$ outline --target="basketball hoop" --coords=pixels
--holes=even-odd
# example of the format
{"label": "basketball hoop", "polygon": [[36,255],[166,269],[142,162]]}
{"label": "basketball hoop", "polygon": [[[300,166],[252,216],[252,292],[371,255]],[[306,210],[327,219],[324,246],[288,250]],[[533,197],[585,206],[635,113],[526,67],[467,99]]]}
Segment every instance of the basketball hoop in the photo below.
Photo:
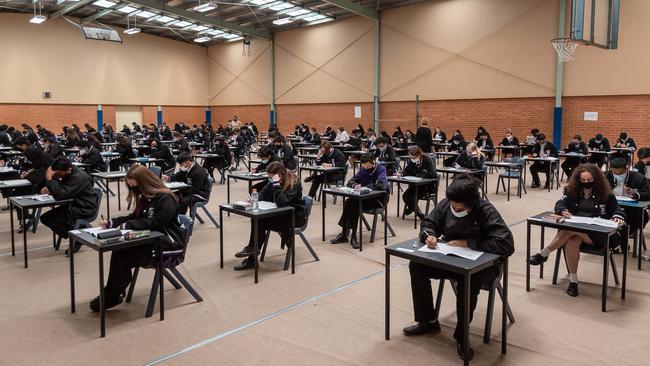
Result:
{"label": "basketball hoop", "polygon": [[578,45],[578,43],[573,40],[569,38],[558,38],[551,41],[553,46],[557,53],[558,57],[558,63],[568,62],[574,60],[574,52]]}

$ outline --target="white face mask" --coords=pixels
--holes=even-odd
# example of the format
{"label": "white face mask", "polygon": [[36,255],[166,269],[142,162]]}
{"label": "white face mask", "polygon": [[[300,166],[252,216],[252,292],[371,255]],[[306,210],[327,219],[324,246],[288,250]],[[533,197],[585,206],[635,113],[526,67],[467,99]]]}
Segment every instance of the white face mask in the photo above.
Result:
{"label": "white face mask", "polygon": [[462,218],[467,216],[469,212],[467,209],[462,211],[458,212],[455,211],[452,206],[450,206],[450,210],[453,215],[458,218]]}
{"label": "white face mask", "polygon": [[418,158],[410,158],[410,161],[413,163],[418,164],[420,161],[420,159]]}
{"label": "white face mask", "polygon": [[181,171],[186,172],[190,170],[191,169],[191,165],[189,166],[181,166],[180,169]]}
{"label": "white face mask", "polygon": [[81,155],[85,155],[87,151],[85,149],[81,149],[80,151],[79,149],[79,154]]}
{"label": "white face mask", "polygon": [[621,182],[625,181],[626,177],[626,174],[619,175],[613,174],[615,180],[619,182]]}

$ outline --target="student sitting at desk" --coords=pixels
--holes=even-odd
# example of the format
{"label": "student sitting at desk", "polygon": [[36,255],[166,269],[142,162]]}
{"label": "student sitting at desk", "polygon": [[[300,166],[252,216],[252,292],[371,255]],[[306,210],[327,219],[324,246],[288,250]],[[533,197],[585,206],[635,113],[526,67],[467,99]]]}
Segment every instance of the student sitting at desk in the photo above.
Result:
{"label": "student sitting at desk", "polygon": [[312,127],[311,129],[311,133],[306,136],[305,139],[306,142],[311,143],[315,145],[320,145],[321,143],[321,137],[318,133],[315,127]]}
{"label": "student sitting at desk", "polygon": [[445,133],[440,127],[436,127],[435,130],[433,137],[434,141],[439,142],[445,142],[447,141],[447,137]]}
{"label": "student sitting at desk", "polygon": [[519,140],[515,137],[510,129],[508,129],[505,136],[502,140],[499,146],[513,146],[518,147],[519,145]]}
{"label": "student sitting at desk", "polygon": [[286,144],[285,138],[281,136],[277,136],[272,140],[272,145],[274,149],[274,153],[276,157],[280,160],[287,169],[291,170],[295,170],[297,167],[292,148]]}
{"label": "student sitting at desk", "polygon": [[494,144],[489,134],[487,132],[485,133],[480,135],[476,142],[477,146],[483,151],[485,155],[487,160],[492,160],[492,158],[494,154]]}
{"label": "student sitting at desk", "polygon": [[485,159],[483,154],[477,144],[473,142],[468,144],[466,149],[460,152],[455,161],[455,165],[461,168],[472,170],[482,170]]}
{"label": "student sitting at desk", "polygon": [[629,151],[618,151],[611,157],[614,158],[621,157],[629,161],[632,155],[637,148],[635,140],[629,136],[627,132],[621,132],[619,138],[616,143],[615,147],[622,148],[626,148],[631,150]]}
{"label": "student sitting at desk", "polygon": [[[422,150],[417,146],[412,146],[408,149],[409,157],[408,155],[409,161],[401,174],[397,172],[398,176],[410,176],[431,179],[437,179],[437,174],[435,164],[431,158],[422,152]],[[410,215],[417,208],[416,214],[421,220],[425,214],[420,211],[419,207],[412,207],[415,199],[415,190],[413,187],[409,186],[405,191],[402,196],[405,207],[404,215]],[[418,199],[422,199],[428,197],[428,195],[437,190],[438,186],[437,181],[435,184],[418,188]]]}
{"label": "student sitting at desk", "polygon": [[[292,171],[288,170],[279,162],[273,162],[267,167],[266,171],[270,179],[264,182],[265,186],[259,193],[259,201],[273,202],[279,207],[294,206],[295,227],[300,227],[305,224],[306,214],[301,184],[297,176]],[[259,251],[263,243],[266,235],[269,231],[274,231],[280,234],[282,242],[288,249],[291,245],[291,237],[294,235],[290,228],[288,217],[284,217],[280,220],[273,218],[263,219],[258,222],[258,237],[254,239],[252,229],[249,242],[243,250],[234,255],[238,258],[245,258],[242,263],[234,267],[234,270],[239,271],[254,268],[254,240],[257,242]]]}
{"label": "student sitting at desk", "polygon": [[191,149],[187,140],[182,134],[178,132],[174,132],[172,136],[172,142],[173,140],[172,146],[176,149],[177,149],[181,152],[191,152]]}
{"label": "student sitting at desk", "polygon": [[392,138],[397,139],[400,137],[402,137],[404,135],[402,131],[400,126],[397,126],[395,129],[395,130],[392,135]]}
{"label": "student sitting at desk", "polygon": [[211,185],[207,172],[200,166],[194,163],[191,152],[183,152],[178,155],[177,161],[179,165],[179,171],[171,176],[163,175],[163,182],[182,182],[191,186],[191,188],[179,191],[178,214],[186,214],[188,209],[193,207],[195,203],[208,201],[211,190]]}
{"label": "student sitting at desk", "polygon": [[[547,140],[544,133],[537,133],[537,141],[533,147],[532,154],[532,158],[540,158],[558,157],[558,149],[553,143]],[[536,188],[540,187],[540,183],[539,172],[543,172],[546,176],[546,182],[543,188],[547,189],[550,183],[552,177],[548,175],[550,161],[534,161],[530,168],[533,181],[530,188]]]}
{"label": "student sitting at desk", "polygon": [[57,142],[56,136],[50,135],[51,136],[46,136],[41,139],[41,143],[43,150],[48,156],[49,158],[53,160],[57,158],[65,155],[65,152],[62,146]]}
{"label": "student sitting at desk", "polygon": [[[572,140],[564,150],[565,153],[572,153],[586,155],[588,154],[588,148],[586,144],[582,141],[582,137],[578,134],[574,135]],[[561,165],[561,169],[562,168],[568,180],[570,178],[574,169],[583,161],[583,157],[576,157],[572,156],[570,157],[566,157],[564,162]]]}
{"label": "student sitting at desk", "polygon": [[111,171],[118,171],[123,164],[128,164],[130,158],[135,158],[135,154],[131,143],[127,137],[118,135],[116,141],[117,143],[115,147],[114,152],[119,153],[120,157],[110,160],[109,164]]}
{"label": "student sitting at desk", "polygon": [[474,141],[478,142],[481,138],[483,136],[488,136],[489,138],[489,134],[488,132],[483,126],[479,126],[477,129],[477,133],[475,137]]}
{"label": "student sitting at desk", "polygon": [[382,136],[375,141],[376,148],[374,151],[374,155],[378,162],[382,163],[386,162],[389,164],[385,164],[388,175],[394,175],[397,170],[396,161],[396,155],[394,149]]}
{"label": "student sitting at desk", "polygon": [[93,146],[87,141],[81,141],[78,145],[80,150],[78,160],[80,163],[89,165],[85,169],[89,172],[98,172],[96,171],[105,172],[106,170],[106,164],[100,152]]}
{"label": "student sitting at desk", "polygon": [[[608,139],[601,134],[597,134],[595,137],[589,140],[588,145],[589,150],[594,151],[607,152],[611,151],[610,143],[609,143]],[[607,154],[592,154],[590,157],[589,162],[596,165],[600,168],[607,162],[608,158]]]}
{"label": "student sitting at desk", "polygon": [[540,129],[534,128],[530,130],[532,131],[531,132],[529,136],[528,134],[524,143],[527,145],[533,145],[538,142],[538,138],[539,130]]}
{"label": "student sitting at desk", "polygon": [[[597,217],[608,219],[618,223],[623,223],[626,217],[624,211],[621,210],[603,173],[595,164],[583,164],[576,168],[562,197],[555,205],[555,213],[564,217],[568,218],[574,215],[578,216]],[[551,243],[539,252],[527,260],[532,265],[539,265],[547,261],[550,253],[559,248],[564,246],[565,256],[569,272],[570,283],[567,289],[567,294],[573,297],[578,296],[578,282],[577,271],[580,258],[580,245],[587,245],[603,246],[602,238],[596,234],[581,233],[568,230],[559,230]],[[611,238],[610,247],[615,248],[620,244],[621,238],[617,233]]]}
{"label": "student sitting at desk", "polygon": [[[450,144],[447,149],[450,152],[458,152],[459,154],[466,148],[467,144],[460,130],[455,130],[452,137],[450,138],[449,143]],[[453,166],[456,160],[457,156],[451,156],[443,159],[443,166],[448,167]]]}
{"label": "student sitting at desk", "polygon": [[347,143],[350,138],[344,127],[339,127],[338,131],[334,140],[335,141],[340,143],[343,144]]}
{"label": "student sitting at desk", "polygon": [[[126,183],[129,188],[128,200],[133,203],[135,209],[130,215],[100,221],[101,228],[113,228],[127,230],[151,230],[167,234],[162,238],[164,251],[181,249],[184,243],[180,225],[177,219],[177,198],[170,190],[166,188],[162,180],[143,165],[135,165],[128,170],[126,177]],[[113,251],[111,257],[108,278],[105,289],[105,308],[109,309],[122,303],[122,295],[131,282],[132,276],[132,268],[154,264],[158,260],[153,257],[157,244],[152,244]],[[89,303],[92,311],[99,312],[100,305],[98,296]]]}
{"label": "student sitting at desk", "polygon": [[643,175],[648,179],[650,179],[650,148],[640,148],[637,154],[638,158],[638,162],[634,166],[633,170]]}
{"label": "student sitting at desk", "polygon": [[[628,161],[623,158],[613,158],[610,164],[610,170],[604,173],[612,189],[614,195],[628,197],[637,201],[646,201],[650,200],[650,181],[643,175],[633,170],[628,172]],[[640,222],[637,214],[629,208],[623,208],[627,215],[627,221],[630,226],[630,231],[633,232],[639,228]],[[643,225],[646,225],[648,216],[646,211]]]}
{"label": "student sitting at desk", "polygon": [[[93,189],[93,182],[90,176],[82,170],[73,166],[72,162],[65,157],[58,157],[45,172],[45,187],[41,190],[40,194],[50,194],[56,201],[71,199],[73,200],[69,207],[65,205],[56,207],[42,214],[40,218],[41,222],[61,238],[68,239],[68,231],[73,229],[77,219],[83,219],[88,220],[95,216],[99,207],[97,204],[97,196]],[[81,244],[77,244],[73,249],[75,252],[79,250]],[[65,254],[68,255],[67,249]]]}
{"label": "student sitting at desk", "polygon": [[[356,189],[366,187],[373,190],[387,191],[383,198],[371,200],[363,200],[362,208],[364,211],[383,207],[388,204],[389,194],[389,189],[385,167],[375,163],[374,156],[370,153],[366,153],[360,157],[361,164],[361,168],[348,182],[347,186]],[[356,236],[356,232],[360,214],[358,201],[351,199],[347,199],[344,204],[343,211],[339,220],[338,225],[342,227],[342,231],[336,238],[331,240],[332,244],[344,243],[349,241],[353,249],[358,249],[359,245]]]}
{"label": "student sitting at desk", "polygon": [[231,153],[230,148],[227,143],[225,139],[221,136],[216,136],[213,141],[212,148],[207,152],[210,154],[215,154],[220,156],[218,157],[212,157],[204,159],[203,167],[214,180],[214,169],[224,170],[230,166],[231,162]]}
{"label": "student sitting at desk", "polygon": [[[446,192],[446,199],[442,200],[422,221],[419,239],[430,248],[436,248],[438,240],[442,235],[449,246],[466,247],[479,251],[510,257],[514,251],[514,241],[512,233],[497,210],[489,201],[482,199],[479,190],[480,182],[468,175],[462,174],[451,183]],[[437,312],[433,305],[432,289],[430,279],[449,279],[457,283],[459,289],[463,288],[464,278],[455,274],[410,261],[409,265],[415,320],[417,324],[404,328],[403,331],[406,336],[417,336],[441,331]],[[470,311],[469,318],[471,323],[480,288],[494,281],[501,271],[497,268],[490,267],[472,275],[470,283]],[[460,357],[464,358],[464,297],[460,292],[456,297],[457,322],[454,334],[457,345],[457,351]],[[468,357],[473,358],[473,352],[471,348]]]}
{"label": "student sitting at desk", "polygon": [[161,144],[158,139],[152,139],[149,144],[151,153],[150,152],[150,157],[154,159],[161,159],[162,161],[156,163],[156,165],[160,166],[163,172],[165,172],[174,169],[176,165],[175,159],[169,147],[165,144]]}
{"label": "student sitting at desk", "polygon": [[[331,143],[328,141],[324,141],[321,146],[316,158],[315,165],[323,167],[346,167],[346,160],[344,154],[339,149],[333,148]],[[320,186],[326,182],[334,182],[341,181],[345,178],[342,171],[336,171],[323,174],[314,174],[306,178],[304,182],[312,182],[309,193],[312,198],[316,198],[316,195]]]}

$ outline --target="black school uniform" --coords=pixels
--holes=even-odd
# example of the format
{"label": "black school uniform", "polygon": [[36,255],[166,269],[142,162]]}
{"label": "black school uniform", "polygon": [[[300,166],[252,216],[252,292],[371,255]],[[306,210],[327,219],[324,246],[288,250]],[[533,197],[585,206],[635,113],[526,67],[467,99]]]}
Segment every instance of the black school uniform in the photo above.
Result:
{"label": "black school uniform", "polygon": [[[312,180],[312,184],[310,188],[309,195],[313,198],[315,198],[319,188],[325,181],[332,182],[342,181],[345,178],[342,170],[330,173],[322,174],[314,174]],[[316,160],[315,164],[319,166],[323,164],[332,164],[333,167],[345,167],[347,163],[345,156],[339,149],[333,148],[328,154],[324,153]]]}
{"label": "black school uniform", "polygon": [[[568,179],[570,178],[575,168],[582,163],[583,159],[584,158],[571,156],[572,157],[566,157],[564,162],[560,165]],[[564,150],[565,153],[577,153],[585,155],[589,154],[588,153],[588,146],[583,142],[581,141],[577,144],[573,142],[568,145]]]}
{"label": "black school uniform", "polygon": [[[432,159],[425,155],[423,155],[416,164],[410,160],[410,158],[402,173],[403,176],[411,176],[432,179],[436,179],[438,178],[435,164]],[[415,189],[410,186],[403,193],[402,198],[405,205],[405,212],[413,211],[413,205],[415,198]],[[431,193],[437,191],[438,185],[438,181],[437,181],[431,185],[418,187],[418,199],[426,198]]]}
{"label": "black school uniform", "polygon": [[191,188],[179,191],[180,198],[178,205],[178,214],[186,214],[188,208],[192,208],[195,203],[208,201],[211,193],[212,186],[209,180],[208,173],[202,167],[195,163],[194,163],[188,172],[180,170],[169,178],[171,182],[182,182],[191,186]]}
{"label": "black school uniform", "polygon": [[[608,139],[604,137],[599,143],[595,138],[590,139],[588,144],[588,148],[592,150],[602,151],[607,152],[611,151],[611,147]],[[592,154],[590,157],[589,162],[597,165],[600,169],[607,162],[608,156],[604,154]]]}
{"label": "black school uniform", "polygon": [[[635,171],[628,171],[623,182],[617,182],[612,172],[608,170],[605,175],[613,190],[617,191],[626,187],[628,187],[636,191],[631,198],[638,201],[646,201],[650,200],[650,181],[643,175]],[[640,222],[638,211],[626,207],[622,207],[627,216],[627,221],[630,225],[631,232],[639,228]],[[647,224],[648,218],[648,214],[645,210],[644,216],[643,225]],[[614,192],[615,195],[620,192]]]}
{"label": "black school uniform", "polygon": [[[425,243],[427,236],[443,237],[446,241],[467,239],[469,248],[476,250],[504,256],[511,256],[514,252],[514,241],[512,233],[494,206],[486,200],[480,199],[465,217],[459,218],[452,214],[450,202],[445,198],[423,220],[421,224],[420,240]],[[450,279],[458,283],[460,289],[464,283],[464,278],[456,274],[414,262],[409,263],[415,319],[418,322],[428,322],[436,320],[437,313],[433,306],[433,297],[430,279]],[[495,280],[501,271],[497,268],[490,267],[472,275],[470,286],[470,323],[476,306],[478,294],[481,288]],[[457,322],[454,338],[459,342],[464,341],[464,303],[463,296],[456,296]]]}
{"label": "black school uniform", "polygon": [[388,145],[387,144],[383,152],[378,147],[374,151],[374,156],[378,162],[392,162],[392,164],[385,164],[386,169],[389,176],[391,176],[395,174],[397,170],[396,161],[396,154],[392,146]]}
{"label": "black school uniform", "polygon": [[[115,228],[137,230],[150,230],[168,234],[161,239],[163,243],[163,250],[181,250],[184,244],[180,226],[177,217],[177,203],[173,194],[161,193],[149,198],[141,197],[137,203],[133,213],[127,216],[110,219],[108,227]],[[123,293],[130,284],[132,277],[132,269],[136,267],[151,265],[155,260],[154,256],[157,244],[151,244],[113,251],[111,257],[108,279],[105,287],[107,298],[116,297]]]}

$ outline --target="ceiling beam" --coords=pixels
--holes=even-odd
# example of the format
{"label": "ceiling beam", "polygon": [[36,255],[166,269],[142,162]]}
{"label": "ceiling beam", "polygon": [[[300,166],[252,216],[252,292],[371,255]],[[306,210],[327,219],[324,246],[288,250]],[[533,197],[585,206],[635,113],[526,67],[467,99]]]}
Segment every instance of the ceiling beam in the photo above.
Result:
{"label": "ceiling beam", "polygon": [[80,1],[70,4],[63,8],[51,14],[50,17],[52,19],[65,15],[80,8],[93,1],[95,0],[80,0]]}
{"label": "ceiling beam", "polygon": [[321,0],[324,2],[331,4],[360,16],[363,16],[368,18],[378,20],[379,16],[377,11],[368,7],[353,2],[349,0]]}
{"label": "ceiling beam", "polygon": [[271,34],[267,32],[262,31],[221,20],[213,17],[208,17],[197,12],[190,12],[180,8],[168,6],[164,3],[154,0],[128,0],[125,2],[155,10],[161,11],[170,14],[183,17],[192,20],[208,24],[232,31],[259,38],[266,39],[271,39]]}
{"label": "ceiling beam", "polygon": [[94,14],[81,20],[82,23],[86,23],[94,21],[115,11],[114,9],[105,9]]}

